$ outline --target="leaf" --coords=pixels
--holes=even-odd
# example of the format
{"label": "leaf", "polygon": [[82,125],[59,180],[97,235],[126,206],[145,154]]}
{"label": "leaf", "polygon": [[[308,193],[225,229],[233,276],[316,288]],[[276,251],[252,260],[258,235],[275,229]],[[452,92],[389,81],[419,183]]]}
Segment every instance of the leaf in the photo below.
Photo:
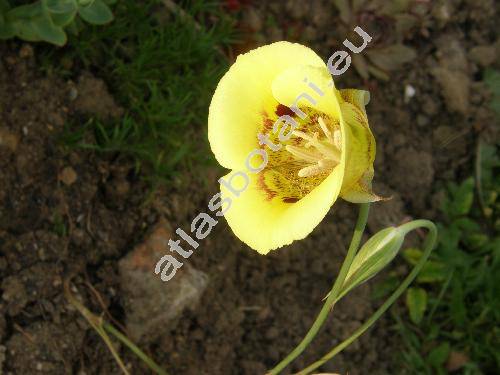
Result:
{"label": "leaf", "polygon": [[80,6],[78,9],[79,14],[82,19],[91,24],[98,25],[102,25],[112,21],[114,17],[111,11],[107,5],[101,0],[96,0],[90,4],[86,6]]}
{"label": "leaf", "polygon": [[69,25],[74,19],[77,12],[76,8],[72,11],[71,11],[64,13],[52,13],[51,16],[53,22],[56,26],[65,27]]}
{"label": "leaf", "polygon": [[448,267],[443,263],[437,261],[429,260],[425,264],[417,277],[417,283],[437,283],[441,282],[445,280],[448,274]]}
{"label": "leaf", "polygon": [[77,9],[77,5],[75,0],[43,0],[44,5],[50,13],[63,14],[69,12],[76,11]]}
{"label": "leaf", "polygon": [[448,197],[445,201],[443,206],[443,210],[450,220],[458,217],[463,216],[469,213],[472,206],[474,195],[474,179],[471,177],[462,182],[460,185],[450,184],[448,187],[450,193]]}
{"label": "leaf", "polygon": [[0,0],[0,15],[6,13],[11,8],[9,2],[6,0]]}
{"label": "leaf", "polygon": [[466,325],[467,317],[467,312],[465,304],[464,296],[463,287],[461,283],[458,279],[454,279],[452,283],[452,289],[450,305],[450,313],[453,320],[455,324],[458,328],[462,328]]}
{"label": "leaf", "polygon": [[375,65],[379,68],[386,71],[391,71],[399,69],[403,64],[413,61],[417,56],[417,54],[415,50],[402,44],[396,44],[383,48],[379,48],[367,50],[366,54],[371,61]]}
{"label": "leaf", "polygon": [[42,40],[59,46],[66,44],[67,38],[65,33],[62,27],[54,25],[50,17],[43,17],[45,18],[39,20],[39,21],[34,23],[34,28]]}
{"label": "leaf", "polygon": [[406,304],[409,311],[410,317],[413,323],[418,324],[422,321],[427,305],[427,294],[425,290],[421,288],[412,287],[407,290],[406,297]]}
{"label": "leaf", "polygon": [[22,5],[12,9],[6,14],[6,20],[10,20],[14,21],[20,18],[30,18],[38,16],[42,13],[42,6],[41,2],[36,2],[32,4]]}
{"label": "leaf", "polygon": [[428,354],[427,359],[428,362],[431,366],[435,367],[439,367],[443,365],[447,360],[450,354],[450,346],[449,342],[444,342],[435,348]]}
{"label": "leaf", "polygon": [[421,250],[417,248],[406,248],[402,253],[403,257],[408,263],[412,265],[416,265],[422,256],[423,254],[422,250]]}
{"label": "leaf", "polygon": [[490,106],[495,113],[500,116],[500,72],[489,68],[485,70],[484,76],[484,80],[487,85],[491,91],[493,95]]}

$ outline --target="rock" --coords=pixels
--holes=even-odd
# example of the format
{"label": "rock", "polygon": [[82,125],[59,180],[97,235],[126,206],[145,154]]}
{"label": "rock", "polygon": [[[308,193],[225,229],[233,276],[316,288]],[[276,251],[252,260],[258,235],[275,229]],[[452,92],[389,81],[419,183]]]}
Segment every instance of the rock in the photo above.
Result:
{"label": "rock", "polygon": [[450,111],[463,114],[467,114],[469,109],[470,83],[469,77],[465,74],[459,71],[454,71],[438,67],[431,70],[432,74],[441,86],[444,100],[447,107]]}
{"label": "rock", "polygon": [[168,243],[172,233],[169,224],[164,220],[160,220],[148,237],[123,259],[119,261],[120,279],[121,287],[123,292],[126,315],[126,325],[131,337],[135,341],[149,342],[156,339],[163,332],[175,328],[178,319],[185,309],[195,309],[208,283],[208,276],[204,273],[195,269],[185,262],[173,279],[167,282],[161,281],[160,277],[154,273],[155,264],[162,255],[170,254]]}
{"label": "rock", "polygon": [[463,114],[467,114],[469,110],[470,84],[470,75],[468,69],[468,64],[465,52],[460,42],[453,36],[445,35],[436,42],[438,49],[436,53],[438,60],[438,66],[430,70],[432,74],[441,86],[446,105],[451,112],[457,112]]}
{"label": "rock", "polygon": [[[119,107],[109,92],[104,81],[95,77],[89,73],[83,73],[80,77],[76,89],[76,96],[73,103],[77,111],[93,115],[101,119],[117,118],[122,116],[124,111],[123,108]],[[73,91],[70,87],[69,95],[71,96]]]}
{"label": "rock", "polygon": [[469,52],[469,58],[474,62],[483,67],[489,66],[495,62],[496,58],[496,49],[494,45],[488,46],[487,44],[482,46],[477,46],[472,48]]}
{"label": "rock", "polygon": [[26,289],[23,283],[19,277],[15,276],[9,276],[2,281],[1,287],[3,291],[2,296],[3,300],[7,302],[7,306],[6,310],[10,316],[15,316],[20,313],[27,304],[29,300]]}
{"label": "rock", "polygon": [[76,173],[72,167],[65,167],[60,173],[58,177],[60,181],[64,183],[65,185],[70,186],[75,183],[78,177]]}
{"label": "rock", "polygon": [[17,148],[19,141],[18,137],[13,133],[10,132],[5,129],[0,129],[0,148],[5,147],[11,151],[11,152],[15,152]]}

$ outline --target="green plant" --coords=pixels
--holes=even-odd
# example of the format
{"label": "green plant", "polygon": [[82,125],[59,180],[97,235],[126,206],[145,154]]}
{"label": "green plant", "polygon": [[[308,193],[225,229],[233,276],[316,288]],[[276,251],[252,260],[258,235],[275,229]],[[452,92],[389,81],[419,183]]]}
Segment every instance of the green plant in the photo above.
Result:
{"label": "green plant", "polygon": [[8,0],[0,0],[0,39],[7,39],[15,37],[31,42],[44,41],[60,46],[66,45],[67,39],[66,30],[75,34],[81,29],[82,24],[82,20],[94,25],[103,25],[113,20],[113,14],[108,6],[116,2],[116,0],[40,0],[36,2],[12,7]]}
{"label": "green plant", "polygon": [[[500,354],[497,349],[500,345],[500,249],[498,197],[500,190],[498,145],[480,145],[477,165],[479,169],[476,180],[471,177],[459,184],[451,183],[446,187],[446,197],[442,206],[444,220],[438,224],[439,238],[436,250],[417,278],[418,287],[407,292],[408,318],[396,316],[398,329],[402,336],[407,348],[402,357],[409,373],[428,374],[445,374],[451,368],[461,369],[463,374],[490,374],[500,367]],[[412,266],[423,256],[421,249],[412,248],[404,250],[404,258]],[[483,196],[484,206],[478,203]],[[475,187],[482,187],[475,193]]]}
{"label": "green plant", "polygon": [[174,174],[182,168],[191,170],[195,167],[212,164],[205,139],[206,121],[211,94],[227,66],[227,60],[221,51],[223,47],[234,41],[232,25],[217,3],[202,1],[192,1],[183,5],[182,12],[168,9],[159,0],[148,0],[143,2],[125,1],[117,3],[114,9],[115,21],[106,28],[86,28],[77,38],[71,39],[66,49],[45,51],[41,57],[43,69],[55,71],[70,78],[72,73],[61,66],[61,61],[70,61],[71,65],[91,71],[105,80],[114,98],[126,111],[121,119],[75,118],[67,127],[63,140],[68,145],[128,157],[134,161],[143,178],[154,184],[171,182]]}

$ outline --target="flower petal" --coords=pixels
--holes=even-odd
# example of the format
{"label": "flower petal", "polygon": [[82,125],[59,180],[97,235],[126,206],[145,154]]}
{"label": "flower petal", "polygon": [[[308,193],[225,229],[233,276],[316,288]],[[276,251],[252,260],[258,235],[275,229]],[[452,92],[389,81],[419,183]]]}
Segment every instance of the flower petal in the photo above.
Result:
{"label": "flower petal", "polygon": [[[334,118],[338,119],[340,110],[338,98],[336,94],[338,92],[335,87],[331,76],[324,62],[321,66],[296,66],[289,68],[281,73],[272,83],[272,91],[276,100],[287,107],[292,107],[295,105],[300,107],[305,106],[313,108]],[[320,94],[310,87],[311,83],[324,94]],[[311,104],[310,99],[316,101]],[[309,99],[303,95],[309,95]],[[298,100],[299,95],[303,99]]]}
{"label": "flower petal", "polygon": [[[232,198],[231,206],[224,216],[235,235],[252,248],[265,255],[270,251],[304,238],[320,223],[338,197],[342,183],[343,170],[338,165],[325,180],[302,199],[294,203],[285,203],[278,199],[267,199],[266,195],[259,187],[258,183],[259,175],[249,173],[250,183],[246,190],[238,197],[234,196],[221,184],[221,190],[224,197]],[[231,173],[223,178],[229,179]]]}
{"label": "flower petal", "polygon": [[272,94],[271,87],[273,81],[279,73],[293,66],[300,65],[322,66],[324,64],[320,57],[312,50],[302,45],[286,42],[277,42],[253,50],[238,57],[236,61],[220,81],[215,92],[209,109],[208,128],[208,136],[211,147],[218,162],[223,166],[230,169],[242,169],[247,156],[258,144],[257,136],[266,113],[273,113],[278,103]]}

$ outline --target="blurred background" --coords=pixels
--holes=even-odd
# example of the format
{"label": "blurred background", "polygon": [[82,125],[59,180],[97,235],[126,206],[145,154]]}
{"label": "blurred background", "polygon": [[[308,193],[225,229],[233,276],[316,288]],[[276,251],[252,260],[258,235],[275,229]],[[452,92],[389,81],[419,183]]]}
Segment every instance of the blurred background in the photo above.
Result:
{"label": "blurred background", "polygon": [[[336,82],[338,88],[362,88],[372,92],[367,116],[377,141],[374,190],[393,199],[372,205],[366,237],[387,226],[419,218],[434,220],[439,226],[439,245],[413,286],[369,332],[320,370],[343,374],[500,374],[500,160],[499,155],[500,73],[499,2],[494,0],[346,0],[278,1],[236,0],[214,1],[127,0],[0,0],[0,374],[119,374],[124,373],[99,332],[99,321],[89,324],[88,317],[100,318],[120,330],[170,374],[263,374],[289,352],[307,332],[335,278],[349,242],[358,207],[340,201],[308,238],[263,257],[239,242],[222,219],[172,281],[163,284],[153,272],[156,261],[169,250],[164,245],[178,226],[188,231],[191,222],[218,189],[216,180],[226,172],[217,165],[207,143],[207,112],[216,85],[238,54],[277,40],[297,41],[310,47],[326,60],[347,38],[356,44],[355,25],[364,28],[374,39]],[[420,258],[423,232],[407,239],[403,252],[381,275],[358,288],[337,305],[314,342],[285,373],[302,369],[352,333],[384,300]],[[147,374],[151,371],[114,337],[112,344],[130,374]]]}

